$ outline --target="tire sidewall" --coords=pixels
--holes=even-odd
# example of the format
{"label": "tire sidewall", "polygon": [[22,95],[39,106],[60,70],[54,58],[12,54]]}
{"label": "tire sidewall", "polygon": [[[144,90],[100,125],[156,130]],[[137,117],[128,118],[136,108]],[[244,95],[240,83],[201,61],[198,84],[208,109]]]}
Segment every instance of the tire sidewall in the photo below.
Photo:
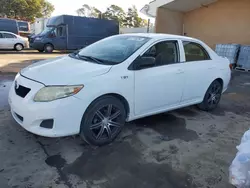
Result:
{"label": "tire sidewall", "polygon": [[[53,45],[49,44],[46,44],[44,48],[44,51],[48,53],[52,53],[54,49]],[[50,49],[52,50],[48,50],[48,47],[52,48]]]}
{"label": "tire sidewall", "polygon": [[[86,142],[92,145],[102,146],[110,143],[119,135],[122,130],[122,129],[124,126],[126,118],[126,111],[124,106],[122,102],[118,99],[112,96],[106,96],[96,100],[89,106],[84,115],[81,122],[80,135]],[[105,106],[109,104],[111,104],[118,108],[121,112],[122,124],[123,125],[121,129],[117,131],[117,132],[112,138],[105,140],[95,140],[90,129],[89,128],[89,127],[91,124],[96,111]]]}
{"label": "tire sidewall", "polygon": [[[218,105],[221,99],[222,89],[223,91],[222,84],[217,80],[216,80],[212,82],[209,87],[208,90],[207,90],[202,103],[199,105],[199,109],[200,108],[203,110],[209,111],[215,109]],[[221,89],[220,87],[220,95],[218,101],[215,105],[212,106],[208,105],[208,103],[209,91],[210,91],[214,84],[216,84],[220,85]]]}

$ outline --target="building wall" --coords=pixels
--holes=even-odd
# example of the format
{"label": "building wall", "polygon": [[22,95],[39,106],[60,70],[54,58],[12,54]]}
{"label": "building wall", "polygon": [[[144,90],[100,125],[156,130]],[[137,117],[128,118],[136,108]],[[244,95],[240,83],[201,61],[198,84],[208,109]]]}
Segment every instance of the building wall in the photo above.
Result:
{"label": "building wall", "polygon": [[158,8],[157,10],[157,14],[155,22],[155,31],[158,33],[162,33],[175,34],[182,35],[183,33],[183,13],[175,11],[172,11],[165,8]]}
{"label": "building wall", "polygon": [[[130,33],[147,33],[148,28],[146,27],[140,27],[136,28],[120,28],[120,32],[121,34]],[[149,33],[154,33],[154,27],[150,27],[149,29]]]}
{"label": "building wall", "polygon": [[203,7],[187,13],[184,16],[184,30],[187,35],[193,37],[201,39],[214,49],[216,43],[233,43],[246,44],[250,45],[250,0],[220,0],[217,2],[212,4],[207,7]]}

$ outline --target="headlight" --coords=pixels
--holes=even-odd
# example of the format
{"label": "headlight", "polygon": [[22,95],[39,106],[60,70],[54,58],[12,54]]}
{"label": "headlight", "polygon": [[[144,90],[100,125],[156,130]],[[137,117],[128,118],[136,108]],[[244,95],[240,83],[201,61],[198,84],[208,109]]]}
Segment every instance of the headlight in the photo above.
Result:
{"label": "headlight", "polygon": [[76,85],[72,86],[48,86],[41,89],[37,92],[34,98],[34,101],[37,102],[46,102],[71,96],[76,94],[85,86],[81,85]]}
{"label": "headlight", "polygon": [[38,41],[42,40],[42,37],[36,37],[35,40]]}

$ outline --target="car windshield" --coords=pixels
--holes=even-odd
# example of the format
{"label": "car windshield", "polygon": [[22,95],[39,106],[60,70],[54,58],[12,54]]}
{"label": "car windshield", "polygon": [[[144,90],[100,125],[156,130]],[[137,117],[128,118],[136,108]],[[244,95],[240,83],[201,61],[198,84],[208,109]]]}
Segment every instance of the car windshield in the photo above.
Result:
{"label": "car windshield", "polygon": [[82,49],[78,54],[79,58],[81,58],[81,57],[90,59],[95,60],[96,63],[105,64],[109,64],[114,65],[122,62],[128,58],[129,57],[143,45],[148,41],[151,39],[147,37],[135,36],[122,35],[118,35],[116,36],[115,36],[104,39]]}
{"label": "car windshield", "polygon": [[55,29],[55,27],[46,27],[39,35],[43,36],[44,35],[45,35]]}

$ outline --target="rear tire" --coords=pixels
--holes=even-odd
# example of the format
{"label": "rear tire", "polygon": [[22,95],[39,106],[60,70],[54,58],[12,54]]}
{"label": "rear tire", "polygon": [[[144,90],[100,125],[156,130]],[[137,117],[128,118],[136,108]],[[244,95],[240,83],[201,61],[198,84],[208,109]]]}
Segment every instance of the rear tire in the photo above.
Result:
{"label": "rear tire", "polygon": [[46,44],[44,47],[44,51],[47,53],[52,53],[54,49],[53,45],[49,44]]}
{"label": "rear tire", "polygon": [[209,111],[215,109],[218,105],[220,101],[222,92],[222,84],[217,80],[215,80],[209,87],[206,93],[202,102],[203,103],[197,104],[198,108],[204,111]]}
{"label": "rear tire", "polygon": [[15,44],[14,49],[17,51],[21,51],[25,48],[24,47],[22,44],[18,43],[19,44]]}
{"label": "rear tire", "polygon": [[118,99],[112,96],[106,96],[100,98],[95,101],[89,106],[82,119],[81,124],[80,134],[81,138],[85,140],[88,144],[99,146],[105,145],[110,143],[118,136],[122,129],[125,123],[126,115],[126,111],[124,106],[122,102]]}

